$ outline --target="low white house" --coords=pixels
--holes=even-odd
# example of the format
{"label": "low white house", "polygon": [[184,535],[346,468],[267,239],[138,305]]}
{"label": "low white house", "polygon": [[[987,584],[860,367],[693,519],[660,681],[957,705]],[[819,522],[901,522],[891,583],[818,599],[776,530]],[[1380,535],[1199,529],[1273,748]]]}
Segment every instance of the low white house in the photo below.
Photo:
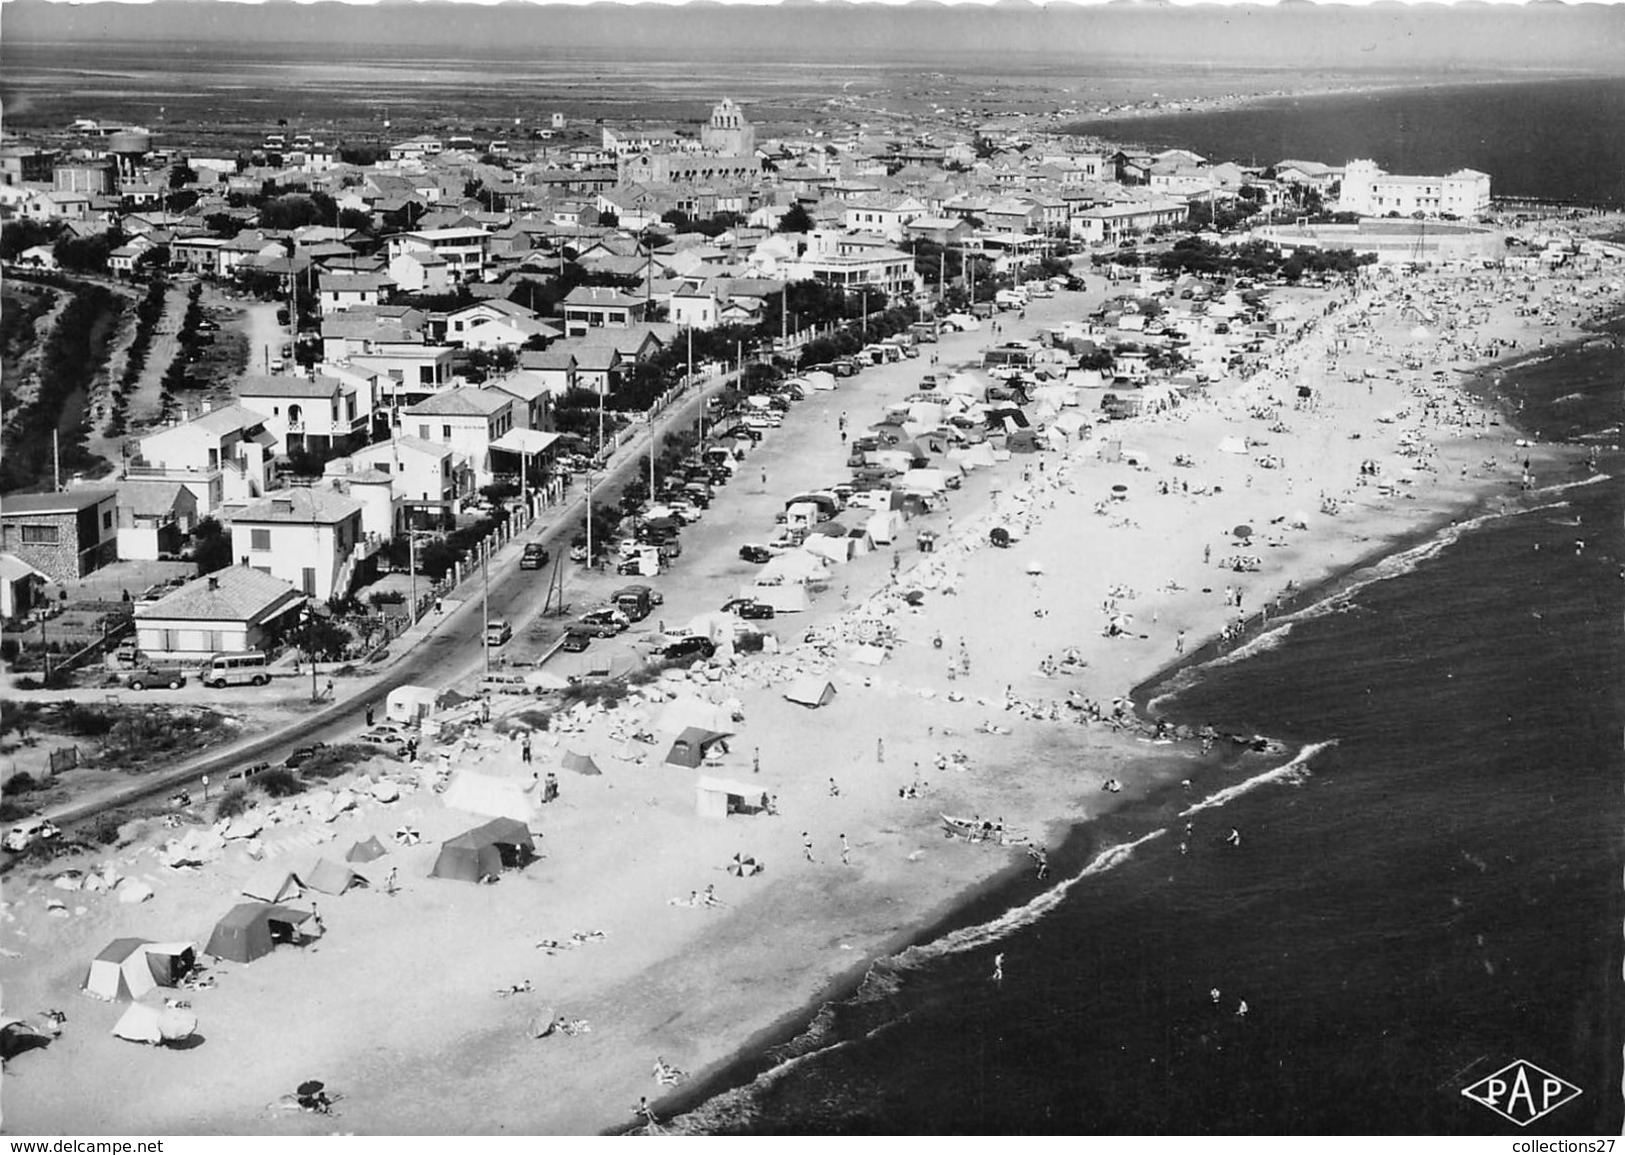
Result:
{"label": "low white house", "polygon": [[148,658],[200,660],[216,653],[264,649],[276,631],[294,627],[306,598],[284,580],[241,565],[195,579],[154,603],[138,603],[134,610],[137,647]]}

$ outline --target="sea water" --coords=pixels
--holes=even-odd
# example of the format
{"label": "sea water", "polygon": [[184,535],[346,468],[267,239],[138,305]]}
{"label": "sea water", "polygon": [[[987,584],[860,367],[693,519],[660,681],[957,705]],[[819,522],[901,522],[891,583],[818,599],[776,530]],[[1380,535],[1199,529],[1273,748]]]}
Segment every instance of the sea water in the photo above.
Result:
{"label": "sea water", "polygon": [[[1299,609],[1242,659],[1201,669],[1155,699],[1157,711],[1229,732],[1267,734],[1289,744],[1287,756],[1219,751],[1181,788],[1081,829],[1057,854],[1046,883],[1024,875],[871,970],[857,990],[818,1009],[793,1039],[728,1071],[676,1126],[711,1133],[1507,1133],[1515,1128],[1460,1093],[1476,1080],[1522,1058],[1581,1087],[1581,1096],[1528,1128],[1529,1133],[1618,1133],[1621,1126],[1621,756],[1625,571],[1618,453],[1604,452],[1595,471],[1579,463],[1511,513],[1470,518],[1345,581]],[[1528,393],[1530,422],[1561,426],[1573,416],[1547,368]],[[1594,351],[1556,354],[1560,369],[1584,364]],[[1517,397],[1516,373],[1498,383],[1502,397]]]}

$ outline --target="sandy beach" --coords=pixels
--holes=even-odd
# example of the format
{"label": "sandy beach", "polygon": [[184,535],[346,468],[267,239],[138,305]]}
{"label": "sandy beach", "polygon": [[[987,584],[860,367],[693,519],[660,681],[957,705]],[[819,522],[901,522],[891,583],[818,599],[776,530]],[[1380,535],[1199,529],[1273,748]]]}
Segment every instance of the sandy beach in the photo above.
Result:
{"label": "sandy beach", "polygon": [[[1470,368],[1566,340],[1620,296],[1618,266],[1581,263],[1543,272],[1370,270],[1357,288],[1274,291],[1270,301],[1286,334],[1260,372],[1221,381],[1161,412],[1101,425],[1061,449],[1020,455],[968,474],[948,506],[907,527],[899,542],[839,567],[806,615],[777,622],[778,650],[666,675],[613,710],[579,709],[535,739],[535,763],[523,763],[513,718],[442,747],[422,770],[376,759],[352,806],[328,820],[285,804],[257,835],[258,862],[236,841],[204,869],[164,867],[151,851],[165,831],[86,862],[149,881],[155,896],[133,906],[17,870],[6,884],[1,975],[8,1014],[67,1011],[62,1038],[7,1067],[5,1125],[16,1133],[584,1134],[625,1126],[641,1096],[664,1115],[656,1058],[687,1073],[689,1087],[950,913],[968,893],[1035,864],[1018,836],[1052,847],[1072,829],[1150,791],[1187,788],[1194,803],[1285,759],[1278,749],[1236,762],[1132,713],[1130,692],[1176,663],[1267,643],[1284,599],[1390,551],[1396,543],[1536,490],[1569,448],[1529,444],[1461,386]],[[108,1035],[121,1009],[78,992],[86,964],[115,936],[205,942],[248,878],[272,863],[298,871],[376,834],[389,854],[358,868],[373,885],[316,901],[327,934],[306,949],[281,948],[250,965],[211,964],[212,988],[188,992],[203,1041],[187,1049],[144,1049]],[[428,877],[442,840],[484,820],[447,808],[430,788],[437,774],[471,768],[520,781],[556,769],[561,797],[540,809],[540,861],[487,887]],[[666,765],[661,718],[673,699],[699,696],[740,714],[728,752],[698,771]],[[1085,314],[1099,286],[942,343],[943,372],[984,346]],[[776,798],[777,813],[705,818],[694,813],[697,772],[744,780]],[[333,1117],[276,1109],[274,1101],[311,1077],[344,1095]],[[861,426],[907,390],[849,390],[831,396]],[[1011,844],[945,838],[942,814],[1001,822]],[[817,710],[784,700],[786,682],[807,674],[830,680],[836,696]],[[565,751],[590,753],[604,773],[588,777],[558,767]],[[560,1017],[590,1029],[535,1039],[532,1024]],[[857,645],[891,639],[880,665],[853,660]],[[1103,388],[1079,389],[1079,410],[1094,421]],[[748,878],[727,870],[737,854],[766,866]],[[919,527],[942,534],[932,553],[916,548]],[[381,780],[401,791],[385,804],[368,787]],[[971,927],[956,950],[990,942]],[[405,825],[422,835],[413,846],[392,838]],[[994,527],[1010,532],[1009,549],[989,543]],[[1032,880],[1034,896],[1068,879]],[[717,905],[687,905],[711,886]]]}

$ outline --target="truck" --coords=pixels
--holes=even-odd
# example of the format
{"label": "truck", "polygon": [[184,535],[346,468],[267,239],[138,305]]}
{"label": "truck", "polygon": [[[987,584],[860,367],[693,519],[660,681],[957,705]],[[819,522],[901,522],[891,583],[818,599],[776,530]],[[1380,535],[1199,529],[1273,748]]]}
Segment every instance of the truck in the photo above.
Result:
{"label": "truck", "polygon": [[642,584],[630,584],[614,591],[611,597],[613,604],[633,622],[640,621],[648,617],[656,605],[663,604],[663,596],[649,586]]}

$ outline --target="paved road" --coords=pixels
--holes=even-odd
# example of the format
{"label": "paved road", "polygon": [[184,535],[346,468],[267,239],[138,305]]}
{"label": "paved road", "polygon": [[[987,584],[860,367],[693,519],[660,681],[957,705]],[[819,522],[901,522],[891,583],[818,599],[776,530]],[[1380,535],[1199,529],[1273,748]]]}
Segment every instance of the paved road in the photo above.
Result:
{"label": "paved road", "polygon": [[[484,663],[482,596],[484,584],[478,571],[459,588],[444,621],[365,688],[281,730],[191,761],[165,772],[148,775],[115,795],[104,794],[47,811],[44,816],[66,829],[117,807],[171,794],[210,775],[211,784],[220,784],[231,769],[257,761],[280,762],[299,745],[346,740],[365,724],[365,710],[402,684],[447,685],[474,674]],[[568,543],[585,509],[584,486],[565,502],[546,513],[493,557],[489,571],[489,604],[491,617],[507,617],[519,630],[541,610],[547,592],[547,571],[520,571],[517,562],[524,542],[543,541],[555,555],[568,552]],[[618,452],[614,465],[593,487],[594,504],[617,501],[622,488],[646,467],[649,432],[646,428]],[[718,377],[662,414],[654,432],[657,436],[697,421],[704,400],[723,387],[732,377]]]}

